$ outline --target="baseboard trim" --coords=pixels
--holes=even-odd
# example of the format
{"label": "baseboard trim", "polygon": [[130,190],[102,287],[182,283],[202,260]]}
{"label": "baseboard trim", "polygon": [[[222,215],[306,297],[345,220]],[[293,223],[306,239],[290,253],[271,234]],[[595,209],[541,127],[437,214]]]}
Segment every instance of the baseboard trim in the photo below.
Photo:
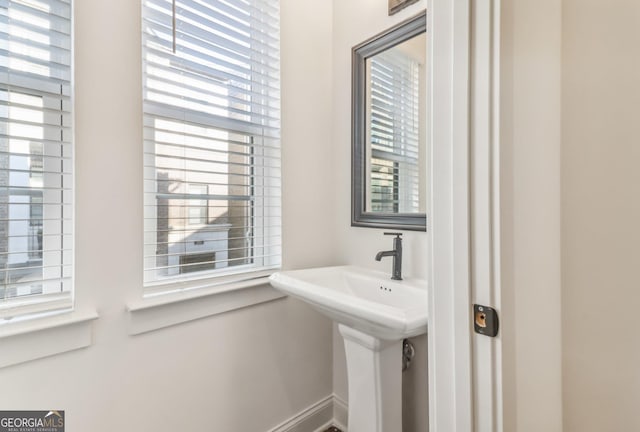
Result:
{"label": "baseboard trim", "polygon": [[336,395],[334,394],[332,395],[333,403],[333,424],[344,432],[347,432],[346,426],[348,423],[348,403]]}
{"label": "baseboard trim", "polygon": [[267,432],[322,432],[332,425],[336,426],[345,432],[347,432],[345,426],[347,417],[346,415],[347,411],[346,404],[343,400],[332,394],[310,406],[297,414],[293,417]]}
{"label": "baseboard trim", "polygon": [[333,416],[333,394],[307,408],[288,420],[268,432],[314,432],[326,425],[331,423]]}

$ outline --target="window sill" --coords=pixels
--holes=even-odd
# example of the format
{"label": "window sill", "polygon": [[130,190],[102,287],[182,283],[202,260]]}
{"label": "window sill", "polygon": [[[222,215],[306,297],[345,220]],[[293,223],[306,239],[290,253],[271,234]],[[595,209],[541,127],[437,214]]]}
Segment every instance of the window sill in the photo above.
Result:
{"label": "window sill", "polygon": [[127,306],[129,314],[129,334],[137,335],[195,320],[262,303],[272,301],[286,296],[270,287],[267,276],[254,279],[177,293],[150,296]]}
{"label": "window sill", "polygon": [[98,314],[94,311],[84,312],[73,311],[2,326],[0,330],[0,368],[6,367],[83,348],[90,346],[92,342],[92,321],[98,318]]}

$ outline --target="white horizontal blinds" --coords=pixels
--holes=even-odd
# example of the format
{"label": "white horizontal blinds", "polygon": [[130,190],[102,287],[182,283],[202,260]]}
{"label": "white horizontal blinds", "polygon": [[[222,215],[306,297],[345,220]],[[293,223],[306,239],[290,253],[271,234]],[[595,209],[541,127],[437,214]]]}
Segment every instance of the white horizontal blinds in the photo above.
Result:
{"label": "white horizontal blinds", "polygon": [[71,71],[71,5],[69,0],[0,0],[0,317],[6,318],[30,311],[44,310],[71,305],[72,190]]}
{"label": "white horizontal blinds", "polygon": [[369,193],[371,212],[410,213],[419,211],[419,161],[418,157],[420,112],[419,96],[420,92],[420,65],[416,60],[399,50],[387,50],[371,58],[370,65],[371,84],[370,95],[371,112],[369,122],[370,127],[369,134],[371,144],[370,179],[371,189]]}
{"label": "white horizontal blinds", "polygon": [[145,283],[161,282],[184,277],[205,277],[279,267],[281,251],[280,191],[279,8],[277,1],[267,0],[143,0],[145,219]]}

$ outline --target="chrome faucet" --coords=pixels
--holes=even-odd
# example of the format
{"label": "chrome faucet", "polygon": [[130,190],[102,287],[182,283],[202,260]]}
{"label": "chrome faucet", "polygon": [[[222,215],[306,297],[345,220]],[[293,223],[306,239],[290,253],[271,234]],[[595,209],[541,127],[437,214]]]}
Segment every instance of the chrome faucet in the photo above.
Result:
{"label": "chrome faucet", "polygon": [[382,258],[388,256],[393,256],[392,270],[392,274],[391,279],[396,280],[402,280],[402,237],[401,239],[402,233],[385,232],[384,235],[391,235],[396,236],[393,240],[393,250],[387,251],[382,251],[377,253],[375,257],[376,261],[381,261]]}

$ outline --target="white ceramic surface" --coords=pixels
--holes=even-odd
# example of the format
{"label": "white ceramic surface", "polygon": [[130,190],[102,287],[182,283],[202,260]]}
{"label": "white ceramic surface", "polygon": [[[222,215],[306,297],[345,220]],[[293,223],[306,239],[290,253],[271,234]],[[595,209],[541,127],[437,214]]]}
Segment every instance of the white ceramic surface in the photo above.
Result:
{"label": "white ceramic surface", "polygon": [[279,272],[270,277],[271,284],[282,292],[306,302],[338,323],[340,332],[344,339],[348,373],[349,395],[349,432],[402,432],[401,379],[401,361],[402,339],[427,332],[427,282],[411,279],[393,282],[388,274],[350,266],[339,266]]}
{"label": "white ceramic surface", "polygon": [[397,340],[422,334],[427,331],[427,281],[412,279],[392,281],[389,274],[351,266],[338,266],[278,272],[269,277],[271,284],[280,291],[306,302],[337,322],[359,330],[372,336],[387,340]]}

